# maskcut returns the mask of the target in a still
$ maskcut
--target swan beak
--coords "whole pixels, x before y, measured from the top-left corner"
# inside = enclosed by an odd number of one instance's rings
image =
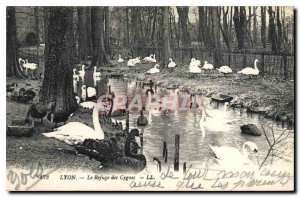
[[[254,149],[254,153],[257,153],[258,152],[257,149]]]

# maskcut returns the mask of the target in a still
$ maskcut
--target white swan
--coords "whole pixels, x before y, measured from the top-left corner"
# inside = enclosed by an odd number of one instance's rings
[[[28,63],[28,59],[25,59],[25,64],[24,62],[23,67],[27,68],[25,69],[30,69],[35,70],[38,66],[38,64],[34,63]]]
[[[76,74],[76,68],[74,68],[73,71],[73,80],[79,81],[79,75]]]
[[[145,61],[149,61],[150,62],[153,58],[153,54],[150,54],[150,56],[144,58],[143,60]]]
[[[133,59],[129,59],[127,63],[127,66],[136,66],[136,62],[137,63],[135,58]]]
[[[200,125],[211,131],[218,131],[222,130],[225,131],[229,129],[230,127],[229,123],[228,125],[227,115],[227,111],[226,113],[229,104],[227,101],[224,105],[224,111],[216,110],[208,112],[207,107],[206,107],[202,105],[201,107],[202,109],[201,118],[199,122]]]
[[[219,68],[217,68],[218,71],[226,76],[228,74],[232,73],[232,70],[229,66],[225,65],[223,66],[222,66]]]
[[[157,64],[153,67],[155,68],[152,68],[145,73],[149,74],[153,74],[161,72],[160,71],[160,69],[158,69],[159,65]]]
[[[192,58],[190,64],[190,66],[201,66],[201,64],[200,60],[198,60],[194,58]]]
[[[260,61],[257,59],[255,59],[254,63],[254,67],[255,68],[247,67],[238,72],[236,73],[241,74],[242,74],[250,76],[253,76],[251,75],[255,76],[259,74],[259,69],[257,67],[257,63]]]
[[[79,104],[80,106],[80,107],[89,109],[93,109],[96,104],[95,102],[89,101],[85,101],[87,102],[83,102]]]
[[[197,74],[201,73],[201,68],[200,68],[197,66],[192,64],[192,65],[189,66],[189,72],[192,73]]]
[[[202,69],[207,70],[211,70],[215,67],[211,64],[210,65],[207,61],[205,61],[203,66]]]
[[[173,68],[177,65],[173,60],[172,58],[169,58],[170,63],[169,61],[168,66],[168,68]]]
[[[86,85],[82,85],[81,90],[81,97],[83,101],[86,101],[87,96]]]
[[[119,63],[123,63],[124,61],[124,59],[122,59],[120,54],[119,53],[119,57],[117,62]]]
[[[94,65],[94,69],[93,76],[94,78],[102,76],[101,75],[101,73],[96,71],[97,69],[96,65],[95,67]]]
[[[83,80],[84,80],[85,74],[85,65],[82,65],[82,70],[77,71],[79,72],[79,77]]]
[[[156,63],[157,62],[156,59],[155,54],[153,54],[153,58],[152,58],[151,62]]]
[[[77,87],[78,84],[78,81],[74,79],[73,80],[73,89],[74,93],[78,93],[77,92],[78,85]]]
[[[250,161],[248,153],[248,148],[252,152],[256,154],[258,150],[258,148],[256,144],[252,142],[248,141],[243,144],[242,154],[238,149],[228,146],[223,146],[219,147],[217,146],[209,145],[216,157],[219,164],[223,167],[227,168],[231,168],[242,167],[246,165],[252,165],[254,164]]]
[[[88,98],[93,97],[97,95],[97,92],[95,88],[91,87],[86,88],[86,85],[82,85],[82,97],[85,102],[86,98]]]
[[[136,57],[135,60],[136,64],[137,64],[141,63],[140,58],[141,57]]]
[[[94,129],[82,123],[78,122],[71,122],[56,129],[52,132],[47,133],[43,133],[44,137],[54,138],[60,141],[62,141],[68,144],[68,145],[72,145],[81,144],[86,139],[96,139],[100,140],[104,139],[104,133],[99,122],[98,112],[98,108],[95,104],[93,111],[93,116],[92,114]]]

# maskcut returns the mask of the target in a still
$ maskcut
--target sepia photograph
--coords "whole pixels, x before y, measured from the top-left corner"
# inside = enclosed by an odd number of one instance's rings
[[[295,168],[295,89],[296,71],[295,48],[295,6],[224,6],[202,6],[200,1],[199,6],[100,6],[71,6],[29,6],[5,5],[6,17],[6,78],[6,151],[5,178],[7,191],[181,191],[189,192],[254,191],[271,192],[276,191],[295,192]]]

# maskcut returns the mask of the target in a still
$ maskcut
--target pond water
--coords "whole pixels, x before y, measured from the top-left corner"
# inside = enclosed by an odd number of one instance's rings
[[[282,128],[281,123],[277,123],[254,114],[246,113],[244,110],[227,108],[222,104],[210,103],[210,98],[204,98],[204,103],[207,113],[211,116],[206,118],[200,123],[201,114],[197,113],[195,119],[195,114],[189,110],[183,111],[171,111],[167,113],[161,112],[157,110],[147,110],[143,113],[148,119],[149,123],[147,126],[139,127],[136,122],[140,114],[138,110],[130,111],[130,129],[137,128],[142,132],[144,138],[142,151],[147,159],[147,166],[145,170],[148,172],[157,169],[157,164],[153,162],[153,157],[159,158],[164,166],[173,166],[175,143],[175,134],[180,135],[180,169],[184,163],[196,165],[205,162],[215,165],[214,155],[209,145],[227,146],[231,146],[236,148],[242,152],[243,144],[248,141],[254,142],[258,147],[258,159],[260,163],[264,160],[269,149],[268,143],[264,135],[258,137],[241,134],[240,126],[251,123],[257,125],[260,129],[263,125],[269,139],[273,140],[271,131],[271,127],[273,127],[275,139],[288,128]],[[145,93],[148,86],[143,87],[133,80],[115,79],[111,79],[105,80],[116,95],[127,95],[130,101],[136,94],[141,94],[144,106],[147,98]],[[265,164],[272,162],[272,165],[280,165],[284,163],[293,162],[294,148],[294,134],[293,130],[289,130],[285,133],[290,133],[286,139],[274,147],[276,156],[270,156]],[[169,90],[158,87],[154,95],[162,96],[167,95],[172,98],[177,95],[178,99],[181,106],[182,97],[189,96],[182,92],[176,93],[176,90]],[[168,154],[168,163],[164,163],[162,155],[163,153],[163,144],[164,140],[167,144]],[[116,118],[117,121],[122,121],[125,126],[125,118]],[[106,88],[102,83],[101,89]],[[258,160],[252,158],[254,163]],[[136,141],[140,142],[139,137]]]

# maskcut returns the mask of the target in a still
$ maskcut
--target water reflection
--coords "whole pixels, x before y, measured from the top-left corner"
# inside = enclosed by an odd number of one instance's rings
[[[155,156],[163,161],[162,154],[163,142],[167,142],[168,152],[168,165],[172,165],[174,154],[175,133],[180,135],[180,163],[187,162],[188,164],[193,163],[201,163],[208,160],[212,160],[214,157],[209,145],[225,146],[231,146],[236,148],[242,152],[242,145],[247,141],[251,141],[257,144],[259,151],[259,159],[263,160],[269,148],[266,138],[263,135],[259,137],[241,134],[240,125],[251,123],[261,127],[261,119],[255,114],[251,115],[242,110],[238,109],[232,110],[221,104],[217,106],[215,103],[211,103],[209,98],[202,97],[208,116],[201,110],[196,113],[196,122],[193,114],[188,109],[187,111],[177,110],[181,108],[177,106],[174,111],[163,112],[156,109],[144,111],[145,115],[148,119],[149,124],[144,127],[139,127],[143,135],[143,146],[141,150],[149,162],[146,171],[156,170],[156,162],[151,162]],[[130,102],[137,93],[141,95],[143,106],[147,104],[147,97],[145,93],[147,87],[144,88],[133,80],[107,79],[104,75],[96,85],[91,80],[92,86],[96,87],[99,95],[106,94],[108,84],[116,95],[127,95]],[[184,101],[185,96],[190,96],[183,93],[177,93],[177,90],[169,90],[157,88],[157,92],[151,96],[159,95],[162,96],[167,94],[171,100],[171,98],[177,97],[179,106],[186,101]],[[136,122],[139,115],[139,110],[137,109],[134,111],[130,111],[130,128],[138,128]],[[288,146],[279,147],[279,149],[293,154],[293,131],[288,140],[289,144]],[[277,137],[284,130],[279,126],[272,124]],[[91,78],[85,77],[85,84],[89,86]],[[125,120],[123,119],[121,124],[125,125]],[[78,94],[81,91],[78,85]],[[284,162],[282,159],[277,162]],[[268,123],[274,123],[267,120]]]

